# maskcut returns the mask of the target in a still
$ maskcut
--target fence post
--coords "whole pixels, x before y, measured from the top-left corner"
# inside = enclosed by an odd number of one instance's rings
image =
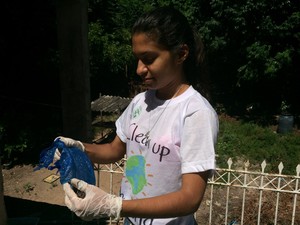
[[[259,202],[258,217],[257,225],[260,225],[261,210],[262,206],[262,196],[263,190],[264,176],[264,172],[266,165],[266,161],[264,160],[261,165],[262,172],[261,173],[261,180],[259,190],[260,193],[259,198]]]
[[[228,211],[229,205],[228,207],[229,201],[229,197],[231,177],[231,167],[233,162],[231,158],[229,158],[227,162],[229,171],[228,173],[227,186],[226,202],[226,206],[225,219],[225,225],[227,224],[228,216]]]
[[[294,201],[293,208],[292,221],[292,225],[294,224],[295,220],[295,216],[297,204],[297,193],[299,186],[299,180],[300,168],[300,164],[298,164],[298,166],[296,168],[296,183],[295,188]]]
[[[274,225],[277,225],[277,220],[278,214],[279,204],[280,192],[279,192],[281,185],[281,179],[283,178],[279,177],[278,176],[278,180],[277,191],[278,189],[276,196],[277,194],[276,201],[276,205],[275,214],[274,221]],[[279,175],[283,174],[282,173],[282,171],[284,167],[282,162],[281,162],[278,167],[279,171]]]
[[[247,173],[249,165],[250,165],[249,161],[250,160],[246,161],[244,165],[245,165],[245,172],[243,184],[243,192],[242,207],[241,223],[241,225],[243,225],[244,221],[244,217],[245,205],[246,194],[247,182]]]

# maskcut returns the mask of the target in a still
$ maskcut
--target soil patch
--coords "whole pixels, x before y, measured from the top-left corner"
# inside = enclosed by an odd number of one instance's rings
[[[50,176],[56,174],[56,170],[51,171],[46,169],[42,169],[34,172],[35,165],[17,165],[10,169],[3,169],[4,189],[4,195],[7,196],[42,202],[64,206],[64,193],[61,185],[59,179],[51,183],[44,182],[44,179]]]

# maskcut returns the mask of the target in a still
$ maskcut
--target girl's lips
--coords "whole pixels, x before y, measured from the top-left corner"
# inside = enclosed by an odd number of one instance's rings
[[[151,78],[144,78],[144,80],[143,78],[144,82],[150,82],[155,79]]]

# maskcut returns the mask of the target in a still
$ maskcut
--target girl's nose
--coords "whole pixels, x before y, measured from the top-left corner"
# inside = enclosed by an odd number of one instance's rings
[[[138,60],[138,62],[136,72],[139,76],[142,76],[147,74],[148,70],[147,66],[140,60]]]

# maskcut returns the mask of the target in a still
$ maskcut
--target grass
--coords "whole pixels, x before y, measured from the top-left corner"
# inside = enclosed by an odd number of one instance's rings
[[[217,162],[219,167],[227,168],[227,162],[228,158],[232,158],[234,162],[241,162],[249,160],[250,164],[260,168],[260,164],[266,159],[267,165],[265,172],[279,173],[278,166],[281,161],[284,165],[283,174],[296,175],[296,168],[299,163],[300,165],[300,135],[296,132],[297,131],[282,135],[277,133],[272,127],[263,127],[253,123],[245,122],[222,116],[220,116],[220,128],[216,151],[218,155]]]
[[[36,185],[34,185],[29,182],[25,184],[24,183],[23,188],[25,191],[26,192],[28,193],[34,190],[35,186]]]

